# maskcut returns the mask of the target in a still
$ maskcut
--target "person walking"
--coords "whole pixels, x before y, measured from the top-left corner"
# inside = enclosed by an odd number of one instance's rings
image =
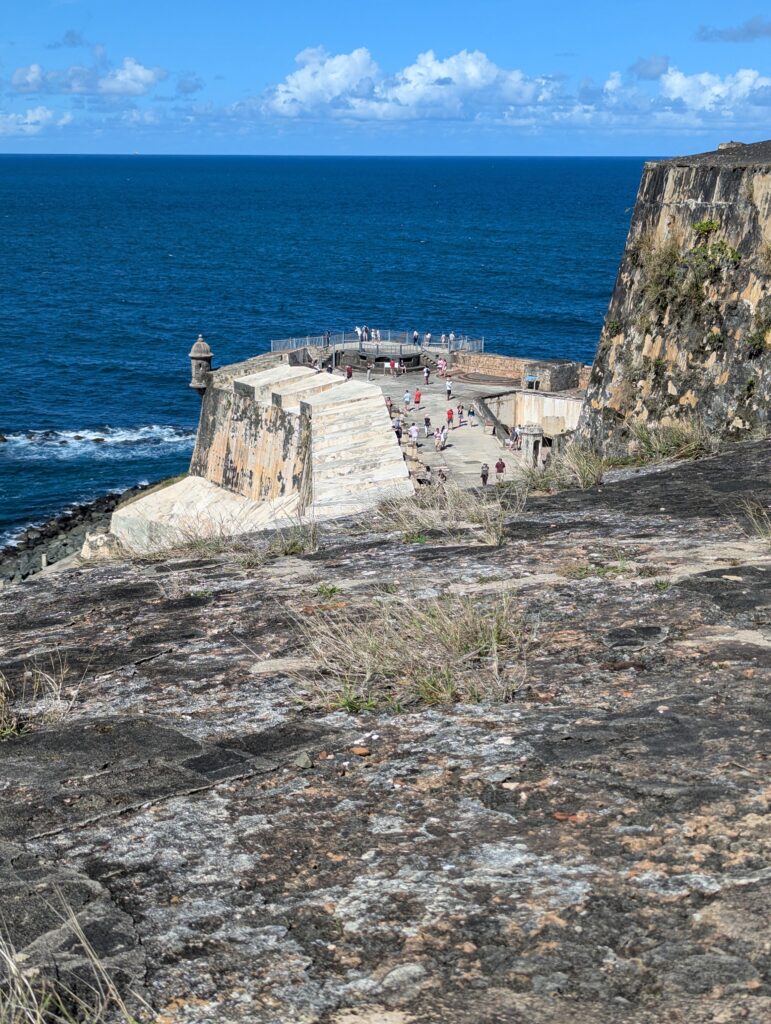
[[[416,388],[414,396],[414,404],[416,409],[420,407],[421,398],[422,398],[421,392],[419,388]]]
[[[405,411],[409,411],[411,404],[411,394],[409,390],[410,389],[406,389],[403,396],[403,399]]]
[[[429,415],[424,415],[424,427],[425,437],[428,438],[431,431],[431,420]]]
[[[514,429],[514,443],[516,451],[521,449],[521,439],[522,431],[520,425],[516,425]]]
[[[396,366],[395,361],[392,357],[389,362],[390,374],[393,377],[395,374],[395,368]]]
[[[439,427],[435,428],[433,436],[435,449],[438,453],[441,449],[442,437],[442,433]]]
[[[446,394],[448,402],[452,399],[452,391],[453,387],[451,379],[447,379],[446,384]]]
[[[411,424],[408,432],[411,446],[414,452],[417,452],[419,429],[416,423],[414,420]]]
[[[430,382],[429,380],[430,374],[430,370],[428,366],[424,366],[423,370],[424,386],[428,386]]]
[[[398,443],[401,448],[402,441],[402,428],[400,424],[394,428],[394,432]]]
[[[500,482],[503,480],[506,468],[506,465],[502,457],[500,457],[495,464],[496,477],[496,481]]]
[[[446,446],[448,435],[448,429],[446,425],[442,427],[441,434],[441,441],[440,450],[444,450]]]
[[[372,373],[374,368],[374,364],[370,361],[367,365],[367,382],[371,382],[372,378]]]
[[[476,426],[476,411],[473,405],[468,409],[468,423],[470,427]]]
[[[464,416],[465,410],[463,404],[459,402],[457,409],[458,425],[461,426],[464,424]]]
[[[482,463],[480,473],[482,483],[483,487],[487,485],[490,471],[487,463]]]
[[[454,410],[450,407],[448,407],[446,416],[447,424],[448,429],[453,429],[454,423]]]
[[[415,329],[412,334],[413,344],[417,345],[419,341],[419,333],[417,329]]]
[[[392,400],[389,396],[385,396],[385,404],[390,418],[391,415],[392,405]]]

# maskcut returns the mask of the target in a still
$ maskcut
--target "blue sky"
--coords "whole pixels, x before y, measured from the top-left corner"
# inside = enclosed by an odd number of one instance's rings
[[[0,152],[267,154],[667,154],[704,150],[730,138],[752,141],[771,136],[771,9],[744,3],[612,2],[484,0],[26,0],[4,0],[0,17]]]

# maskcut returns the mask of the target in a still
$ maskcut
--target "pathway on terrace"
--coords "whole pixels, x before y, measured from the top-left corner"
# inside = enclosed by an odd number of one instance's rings
[[[421,393],[421,401],[419,409],[413,407],[405,416],[405,427],[403,443],[407,444],[407,429],[414,420],[419,426],[418,458],[435,472],[441,467],[446,470],[448,478],[464,486],[474,486],[480,483],[480,466],[485,461],[491,468],[490,480],[494,480],[494,464],[502,453],[507,466],[507,477],[511,476],[511,469],[518,456],[505,449],[499,440],[491,435],[489,426],[485,429],[477,416],[477,426],[471,427],[467,424],[450,431],[446,448],[440,453],[435,452],[433,437],[424,438],[423,418],[430,415],[432,427],[441,426],[446,422],[447,409],[451,406],[456,413],[455,420],[457,425],[457,406],[460,401],[467,410],[474,400],[512,388],[514,384],[460,381],[453,380],[453,397],[451,403],[446,400],[445,380],[432,371],[429,387],[424,386],[422,373],[413,372],[393,377],[376,370],[372,376],[372,382],[379,385],[385,394],[391,397],[396,409],[402,410],[404,393],[408,388],[413,396],[419,386]],[[355,379],[366,379],[366,373],[355,373]]]

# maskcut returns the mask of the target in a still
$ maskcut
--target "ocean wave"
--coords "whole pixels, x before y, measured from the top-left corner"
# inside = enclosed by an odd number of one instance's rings
[[[89,428],[80,430],[36,430],[4,434],[5,441],[0,444],[0,457],[40,459],[67,458],[88,456],[113,458],[136,454],[147,456],[156,453],[160,455],[175,450],[183,451],[192,448],[196,432],[173,426],[152,424],[138,427],[104,427],[100,429]]]

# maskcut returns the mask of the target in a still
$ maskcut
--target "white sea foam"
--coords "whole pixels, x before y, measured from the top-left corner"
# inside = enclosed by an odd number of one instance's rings
[[[85,456],[99,458],[118,458],[134,455],[150,456],[176,450],[182,451],[191,449],[195,438],[195,432],[172,426],[152,424],[147,426],[114,428],[107,426],[101,429],[65,430],[36,430],[6,434],[6,441],[0,444],[0,456],[23,459],[65,459]]]

